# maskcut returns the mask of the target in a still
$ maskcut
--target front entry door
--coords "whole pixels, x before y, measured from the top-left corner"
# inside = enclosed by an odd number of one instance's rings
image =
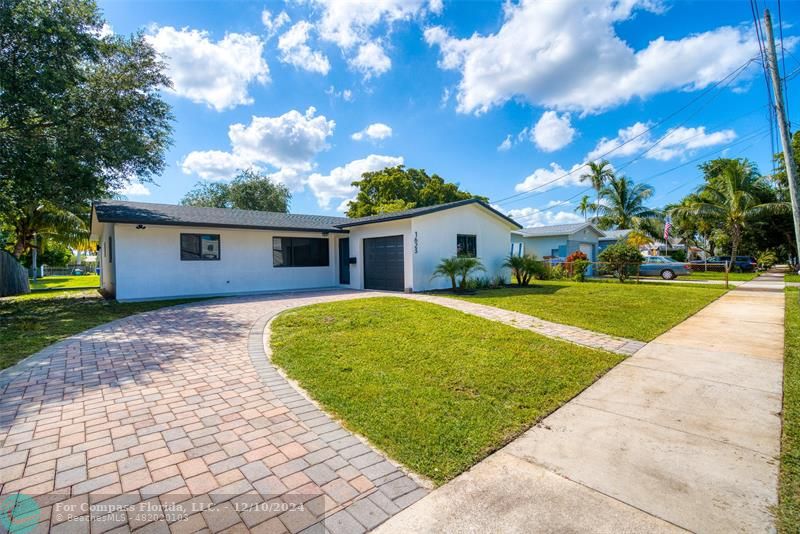
[[[339,239],[339,284],[350,285],[349,243],[349,238]]]

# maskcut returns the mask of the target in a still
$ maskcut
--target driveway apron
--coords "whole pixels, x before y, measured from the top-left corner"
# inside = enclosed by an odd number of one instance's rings
[[[773,532],[775,527],[771,510],[777,503],[784,324],[784,284],[781,276],[769,274],[741,285],[650,343],[511,444],[383,524],[379,532],[670,532],[686,530],[697,532]]]

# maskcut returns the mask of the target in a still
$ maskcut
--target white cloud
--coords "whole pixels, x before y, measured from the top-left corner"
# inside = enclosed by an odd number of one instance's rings
[[[309,177],[307,182],[317,199],[319,206],[326,209],[330,207],[331,199],[340,198],[345,200],[338,206],[338,211],[345,211],[347,202],[356,196],[357,189],[350,184],[360,179],[363,173],[374,171],[403,164],[404,159],[400,157],[377,155],[372,154],[365,158],[352,161],[343,166],[334,168],[327,176],[315,172]]]
[[[461,75],[457,97],[457,110],[464,113],[482,113],[513,98],[521,98],[531,103],[554,109],[596,112],[624,103],[633,98],[645,98],[667,90],[698,90],[720,80],[759,52],[753,28],[725,26],[675,40],[659,37],[637,51],[616,34],[615,24],[631,18],[636,10],[660,11],[660,5],[653,1],[567,0],[552,2],[522,0],[519,4],[505,3],[505,21],[496,33],[484,35],[476,34],[464,39],[455,38],[441,27],[426,28],[425,37],[428,44],[440,47],[440,68],[459,71]]]
[[[440,13],[442,8],[441,0],[358,0],[343,1],[339,0],[310,0],[321,10],[321,17],[317,25],[320,35],[324,40],[334,43],[340,47],[351,67],[361,72],[366,77],[377,76],[389,70],[391,66],[391,60],[386,54],[375,35],[375,27],[386,28],[386,32],[391,31],[391,26],[395,23],[421,17],[429,13]]]
[[[222,180],[231,178],[240,170],[251,166],[248,162],[228,152],[216,150],[210,150],[208,151],[193,151],[186,156],[181,163],[181,169],[186,174],[195,174],[205,180]]]
[[[572,128],[570,114],[566,113],[560,115],[554,111],[546,111],[542,115],[538,122],[535,124],[531,138],[535,145],[542,150],[548,152],[552,152],[560,149],[572,142],[575,136],[576,130]]]
[[[345,89],[338,92],[332,84],[328,89],[325,90],[325,94],[332,96],[336,98],[340,98],[347,102],[352,102],[354,99],[353,92],[349,89]]]
[[[321,115],[317,116],[315,108],[309,107],[304,114],[294,110],[276,117],[263,117],[253,116],[249,125],[238,123],[230,126],[228,134],[231,145],[231,152],[214,150],[206,151],[195,151],[188,154],[181,164],[183,172],[187,174],[196,174],[205,179],[215,180],[231,178],[240,169],[251,167],[258,168],[262,165],[267,165],[277,170],[273,178],[293,187],[300,187],[302,183],[302,173],[314,170],[313,158],[320,152],[328,148],[327,140],[333,133],[335,122]]]
[[[261,17],[262,22],[266,29],[268,37],[272,37],[284,26],[290,22],[290,18],[286,12],[282,11],[277,16],[273,17],[272,13],[265,8],[262,12]]]
[[[568,171],[556,163],[551,163],[549,168],[538,168],[521,182],[515,185],[515,191],[519,193],[533,191],[538,191],[543,192],[557,187],[579,185],[581,185],[580,176],[583,172],[584,165],[576,164]]]
[[[385,53],[381,45],[375,42],[370,42],[360,45],[356,56],[348,61],[351,67],[363,74],[366,80],[374,76],[378,76],[390,70],[391,66],[391,60]]]
[[[330,64],[328,59],[322,52],[312,50],[307,43],[312,25],[306,21],[300,21],[292,27],[279,38],[278,43],[278,48],[280,52],[280,60],[284,62],[307,71],[319,73],[325,75],[330,71]]]
[[[117,191],[120,194],[127,196],[149,196],[151,193],[150,189],[145,185],[139,182],[132,182],[127,184],[121,189]]]
[[[235,155],[249,161],[267,163],[277,168],[288,167],[304,170],[311,170],[311,159],[319,152],[327,148],[327,138],[332,135],[335,127],[335,121],[326,119],[323,115],[315,116],[316,109],[310,106],[305,113],[292,110],[278,117],[263,117],[253,116],[250,125],[236,124],[229,127],[229,136]]]
[[[204,103],[218,111],[253,102],[247,87],[252,83],[266,84],[269,80],[269,68],[262,56],[264,42],[256,35],[229,33],[221,41],[211,42],[208,32],[184,28],[179,30],[168,26],[153,29],[146,37],[148,41],[164,58],[168,66],[167,73],[173,83],[171,91],[196,103]]]
[[[113,36],[115,32],[114,31],[113,26],[106,22],[104,22],[101,27],[97,34],[98,38],[102,39]]]
[[[689,152],[698,149],[727,143],[736,138],[735,130],[729,129],[708,133],[705,126],[695,127],[679,127],[670,129],[661,137],[654,139],[652,133],[647,131],[648,126],[640,121],[630,126],[619,130],[615,138],[602,138],[588,155],[586,159],[593,160],[603,157],[620,157],[643,153],[645,158],[664,161],[680,157]],[[603,156],[613,149],[614,153]]]
[[[507,151],[511,149],[513,145],[512,139],[511,138],[511,134],[508,134],[504,140],[497,148],[498,151]]]
[[[386,124],[380,123],[373,123],[362,130],[351,135],[351,139],[358,141],[365,139],[365,138],[373,140],[382,140],[392,136],[392,128]]]
[[[571,223],[584,222],[584,218],[571,211],[565,211],[543,210],[532,207],[524,207],[502,211],[525,227],[532,227],[559,224],[567,224]]]

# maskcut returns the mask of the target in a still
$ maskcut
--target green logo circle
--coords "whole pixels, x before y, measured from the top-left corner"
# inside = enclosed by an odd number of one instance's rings
[[[33,530],[40,518],[40,508],[33,498],[24,494],[14,493],[6,496],[0,501],[0,524],[6,532],[16,534],[25,534]]]

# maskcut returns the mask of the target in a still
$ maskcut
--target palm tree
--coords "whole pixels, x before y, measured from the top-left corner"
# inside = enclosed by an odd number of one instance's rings
[[[580,176],[580,181],[584,182],[588,181],[595,190],[597,198],[595,205],[595,219],[598,217],[600,205],[601,191],[606,183],[614,178],[614,172],[609,161],[603,160],[599,162],[588,162],[589,171]]]
[[[459,257],[459,273],[461,276],[461,289],[465,289],[469,275],[474,272],[478,271],[485,272],[485,268],[480,260],[474,257]]]
[[[603,201],[602,205],[598,206],[599,226],[604,229],[608,228],[646,230],[649,225],[650,220],[658,216],[658,212],[645,206],[645,201],[653,195],[654,189],[646,184],[637,184],[623,176],[618,177],[614,176],[609,181],[600,191],[600,197]]]
[[[688,201],[676,207],[672,208],[671,212],[679,216],[695,216],[714,219],[718,225],[723,227],[730,237],[731,247],[731,257],[734,262],[741,242],[744,230],[756,218],[765,215],[775,215],[785,213],[791,208],[788,202],[763,202],[758,194],[764,187],[763,180],[747,160],[724,160],[719,165],[714,176]]]
[[[52,241],[72,246],[84,245],[88,240],[88,230],[87,225],[81,217],[71,211],[60,208],[49,202],[44,201],[37,204],[24,207],[18,210],[12,224],[13,255],[18,259],[24,254],[32,251],[34,258],[34,278],[36,270],[36,254],[43,249],[47,243]]]
[[[590,198],[588,195],[584,195],[579,203],[576,208],[575,211],[583,216],[585,221],[588,220],[588,214],[594,207],[590,200]]]

